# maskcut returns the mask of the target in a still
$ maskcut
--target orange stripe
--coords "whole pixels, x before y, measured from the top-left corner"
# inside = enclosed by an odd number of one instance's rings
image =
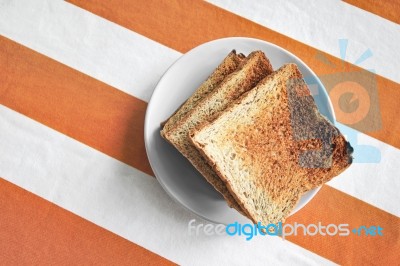
[[[287,237],[288,240],[340,264],[353,265],[371,265],[375,264],[384,265],[395,265],[398,263],[400,247],[400,219],[375,207],[328,186],[323,186],[314,199],[299,212],[287,219],[286,223],[294,224],[295,222],[307,225],[312,224],[318,225],[320,221],[322,225],[335,224],[349,224],[350,230],[362,226],[381,226],[383,229],[383,236],[358,236],[351,233],[350,236],[305,236],[300,233],[296,236]]]
[[[129,161],[132,166],[143,169],[143,165],[148,165],[143,146],[143,120],[146,104],[126,94],[45,57],[4,38],[0,38],[0,59],[2,87],[0,89],[0,102],[46,125],[72,137],[122,161]],[[398,232],[387,224],[388,217],[384,211],[375,208],[361,201],[349,204],[355,199],[341,192],[335,193],[333,188],[325,187],[311,203],[315,204],[307,206],[330,206],[330,215],[324,214],[324,210],[313,213],[302,211],[295,216],[298,221],[312,217],[325,224],[332,222],[336,213],[341,213],[341,217],[353,217],[345,222],[352,224],[358,221],[372,221],[382,226],[388,226],[384,229],[398,236]],[[366,242],[358,240],[357,247],[331,239],[329,245],[338,245],[347,250],[364,252],[372,258],[379,258],[380,242]],[[328,244],[320,243],[310,247],[310,240],[299,238],[297,243],[327,257],[342,263],[346,262],[343,257],[337,257],[334,249],[326,248]],[[200,9],[200,14],[208,14],[210,8],[223,19],[228,13],[205,3],[204,11]],[[364,210],[362,214],[358,213],[352,216],[352,212],[346,209],[350,205],[356,210]],[[20,233],[30,234],[33,228],[25,228]],[[10,245],[8,254],[12,255],[16,245]],[[366,257],[354,257],[354,261],[362,262]],[[28,204],[30,199],[26,198],[22,204]],[[6,200],[4,204],[13,204],[11,200]],[[291,41],[287,45],[292,45],[297,42]],[[388,92],[392,94],[392,89],[388,87]],[[41,210],[40,206],[31,209]],[[127,145],[129,148],[128,152],[124,149]],[[340,198],[333,202],[331,198]],[[27,247],[36,247],[30,243]],[[397,219],[393,225],[398,226]],[[257,25],[251,23],[250,28]],[[394,244],[398,243],[397,236]],[[133,132],[126,132],[133,128]],[[171,35],[170,40],[175,36]]]
[[[0,36],[0,78],[1,82],[0,93],[0,103],[96,149],[151,175],[152,171],[147,159],[143,142],[144,126],[144,116],[147,104],[140,100],[46,57],[5,38]]]
[[[304,44],[234,14],[202,1],[187,1],[181,0],[171,1],[147,0],[142,2],[125,0],[120,1],[70,0],[69,1],[87,10],[130,29],[181,52],[185,52],[201,43],[220,38],[234,36],[246,36],[270,41],[294,53],[313,69],[319,75],[339,73],[345,71],[359,71],[359,68]],[[397,101],[400,97],[400,85],[380,76],[376,76],[379,96],[380,110],[382,117],[382,128],[378,131],[365,133],[400,149],[400,125],[396,118],[400,110],[400,106]],[[327,64],[315,58],[320,52],[333,64]]]
[[[382,1],[372,0],[344,0],[344,2],[348,2],[347,3],[367,11],[387,19],[398,24],[400,24],[400,2],[397,0],[386,0]]]
[[[330,62],[337,66],[343,66],[346,71],[357,71],[359,68],[317,50],[245,19],[204,2],[182,1],[147,1],[143,4],[126,1],[100,1],[87,1],[71,0],[76,4],[105,18],[131,29],[156,41],[182,52],[186,52],[193,47],[209,40],[232,36],[247,36],[270,41],[295,53],[320,75],[342,72],[344,68],[336,68],[319,60],[315,60],[315,56],[319,53],[325,55]],[[334,189],[328,186],[324,186],[313,201],[304,209],[288,220],[309,223],[319,221],[325,224],[336,222],[348,223],[353,226],[374,224],[382,226],[388,235],[376,240],[363,237],[335,238],[321,238],[309,239],[301,237],[291,238],[292,241],[321,255],[343,264],[361,264],[365,262],[378,261],[393,262],[394,250],[398,249],[399,237],[399,219],[381,210]],[[400,148],[400,139],[395,132],[400,132],[400,124],[395,120],[396,114],[400,111],[400,107],[395,100],[400,97],[400,85],[377,75],[377,81],[383,128],[379,131],[368,134],[395,146]],[[385,249],[388,253],[381,254]]]
[[[132,265],[136,264],[157,265],[174,265],[170,261],[120,237],[67,211],[20,188],[0,178],[0,208],[1,212],[0,227],[0,236],[1,264],[6,265]]]

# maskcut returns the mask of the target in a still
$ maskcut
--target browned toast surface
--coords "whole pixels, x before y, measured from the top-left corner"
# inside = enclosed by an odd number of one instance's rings
[[[306,192],[328,181],[346,169],[352,162],[352,149],[350,145],[336,127],[320,114],[296,64],[287,64],[264,79],[253,89],[245,94],[220,113],[218,117],[212,121],[204,124],[191,132],[190,138],[192,142],[218,175],[226,184],[231,194],[253,221],[265,224],[281,222],[289,215],[302,195]]]

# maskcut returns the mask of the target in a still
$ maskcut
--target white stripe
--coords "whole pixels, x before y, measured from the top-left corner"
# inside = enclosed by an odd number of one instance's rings
[[[340,52],[338,44],[339,39],[349,39],[346,61],[354,63],[363,52],[369,48],[374,55],[359,65],[366,69],[375,69],[376,73],[400,83],[400,76],[398,70],[398,63],[400,59],[400,50],[397,46],[400,42],[400,25],[394,23],[368,12],[338,0],[313,1],[301,0],[278,1],[270,0],[263,1],[251,0],[207,0],[216,5],[297,40],[340,58]]]
[[[255,263],[328,263],[328,261],[293,244],[275,239],[256,239],[250,242],[229,238],[213,238],[213,247],[208,246],[210,239],[189,237],[186,233],[187,222],[193,217],[166,197],[155,180],[132,168],[1,106],[0,125],[0,144],[2,156],[0,163],[0,176],[93,222],[176,262],[185,264],[202,263],[225,263],[234,261],[242,265],[251,257]],[[147,100],[160,75],[178,57],[179,53],[67,3],[55,1],[25,2],[18,1],[0,4],[0,33],[37,51],[142,99]],[[390,167],[399,164],[399,151],[390,146],[361,135],[362,139],[378,146],[382,153],[382,165],[354,165],[340,177],[331,182],[333,186],[396,215],[400,214],[394,203],[400,201],[396,191],[400,187]],[[248,256],[240,256],[244,251]],[[372,175],[375,171],[377,178]]]
[[[160,76],[166,69],[180,54],[173,50],[165,47],[142,36],[103,19],[77,7],[61,1],[14,1],[2,4],[0,11],[0,33],[52,58],[114,86],[141,99],[148,100],[153,88]],[[394,190],[399,187],[398,180],[390,169],[394,165],[398,164],[398,150],[390,146],[361,134],[361,137],[375,145],[382,151],[382,162],[378,164],[356,164],[343,174],[348,178],[340,177],[332,181],[332,185],[347,193],[396,215],[400,214],[394,203],[398,198]],[[372,178],[371,173],[375,173],[380,177],[376,179]],[[262,10],[262,6],[254,10],[256,19],[258,10]],[[380,180],[384,181],[385,186],[376,185]],[[371,182],[363,182],[367,176]],[[248,3],[250,7],[255,4]],[[279,12],[279,7],[274,12]],[[232,7],[238,7],[234,3]],[[241,10],[247,10],[241,6]],[[379,195],[388,195],[383,197]]]
[[[205,223],[181,207],[167,196],[155,179],[93,149],[5,107],[0,105],[0,143],[2,158],[0,162],[0,176],[90,221],[175,262],[187,265],[220,265],[231,264],[244,265],[249,263],[256,264],[289,264],[309,265],[332,264],[331,262],[294,244],[276,237],[256,238],[248,242],[241,238],[225,236],[189,236],[187,224],[192,219]]]
[[[42,0],[19,0],[0,3],[0,34],[60,62],[143,100],[148,101],[157,82],[163,73],[181,54],[176,51],[164,46],[145,37],[108,21],[63,1]]]
[[[400,150],[350,128],[339,124],[339,127],[344,134],[353,136],[354,137],[350,140],[354,148],[354,153],[355,163],[352,164],[349,169],[344,172],[339,176],[328,183],[329,185],[386,211],[400,217],[400,195],[399,191],[400,185],[400,175],[398,170],[400,163]],[[375,160],[375,157],[380,157],[380,160]]]

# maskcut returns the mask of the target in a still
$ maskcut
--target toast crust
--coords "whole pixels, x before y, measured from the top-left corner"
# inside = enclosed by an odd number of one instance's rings
[[[263,80],[253,89],[246,93],[222,112],[212,121],[204,123],[190,133],[190,140],[219,176],[226,184],[227,188],[235,199],[246,212],[254,223],[261,222],[265,224],[283,222],[290,213],[302,195],[306,192],[328,181],[346,169],[352,162],[352,148],[336,128],[324,117],[320,114],[306,84],[300,72],[295,64],[287,64]]]
[[[162,128],[160,133],[162,137],[165,137],[165,132],[167,132],[189,112],[193,108],[209,93],[215,89],[227,76],[237,69],[239,65],[246,57],[242,54],[237,54],[235,50],[232,50],[224,59],[218,66],[210,75],[196,90],[191,97],[186,100],[167,120],[161,123],[161,128]]]
[[[255,51],[250,54],[240,65],[236,71],[231,74],[214,90],[207,95],[199,102],[195,108],[191,109],[175,126],[165,133],[165,138],[181,152],[207,180],[211,184],[224,196],[229,206],[233,207],[243,214],[244,212],[230,193],[225,184],[213,170],[206,160],[201,155],[191,142],[189,136],[189,132],[205,121],[211,121],[218,113],[222,111],[233,101],[245,92],[251,89],[261,80],[273,71],[271,64],[262,51]]]

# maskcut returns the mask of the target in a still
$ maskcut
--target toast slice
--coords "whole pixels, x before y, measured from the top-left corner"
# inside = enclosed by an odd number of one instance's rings
[[[261,80],[273,71],[270,63],[263,52],[259,51],[255,51],[250,54],[240,65],[237,70],[231,74],[215,89],[205,97],[183,118],[175,126],[165,133],[165,138],[177,148],[195,167],[206,179],[210,183],[224,196],[229,206],[233,207],[243,213],[240,207],[227,189],[225,184],[212,169],[205,159],[201,155],[198,151],[192,144],[189,138],[189,131],[193,130],[199,125],[206,121],[211,121],[213,117],[223,110],[234,100],[244,93],[252,88]]]
[[[240,63],[244,60],[245,56],[242,54],[237,54],[235,50],[232,50],[224,59],[207,79],[207,80],[203,82],[190,98],[185,101],[165,122],[161,123],[162,130],[161,131],[161,136],[165,137],[165,132],[169,131],[182,118],[204,98],[208,93],[212,91],[230,74],[237,69]]]
[[[287,64],[263,80],[253,89],[234,102],[211,123],[206,123],[191,133],[190,139],[194,145],[210,163],[215,171],[226,184],[232,195],[250,217],[254,223],[260,222],[264,225],[281,222],[289,215],[302,195],[306,192],[330,180],[346,169],[352,162],[352,155],[353,149],[336,127],[320,114],[300,71],[295,64]]]

